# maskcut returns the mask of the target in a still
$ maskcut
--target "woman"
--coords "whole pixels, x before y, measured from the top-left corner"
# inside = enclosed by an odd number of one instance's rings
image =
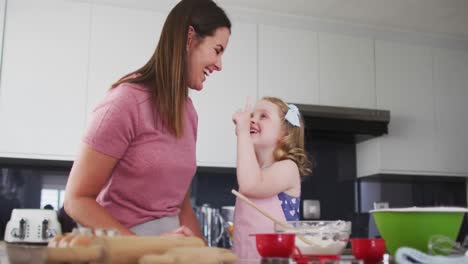
[[[201,90],[205,79],[214,71],[220,71],[222,67],[221,58],[229,40],[231,24],[224,11],[211,0],[182,0],[172,9],[165,22],[157,48],[150,60],[141,68],[125,76],[112,86],[105,99],[95,108],[92,119],[85,134],[81,150],[71,170],[66,189],[65,210],[75,221],[84,226],[95,228],[115,228],[123,235],[157,235],[168,232],[175,232],[202,237],[198,223],[189,200],[189,187],[196,168],[195,146],[197,133],[197,114],[188,95],[188,89]]]

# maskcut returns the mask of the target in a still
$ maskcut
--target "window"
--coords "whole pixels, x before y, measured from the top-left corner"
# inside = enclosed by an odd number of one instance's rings
[[[42,184],[41,193],[40,208],[43,209],[46,205],[50,205],[56,210],[60,209],[63,205],[65,193],[65,188],[67,180],[67,175],[63,172],[44,172],[42,176]]]
[[[40,208],[42,209],[47,205],[49,205],[53,207],[53,209],[57,210],[63,206],[64,197],[65,193],[65,190],[61,189],[42,189],[41,192],[41,203]]]

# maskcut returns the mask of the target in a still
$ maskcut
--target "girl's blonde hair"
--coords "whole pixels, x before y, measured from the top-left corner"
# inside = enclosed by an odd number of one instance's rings
[[[304,143],[304,122],[302,117],[300,114],[300,127],[293,126],[289,121],[285,119],[286,114],[289,109],[288,105],[282,100],[278,98],[274,97],[264,97],[261,99],[270,102],[274,104],[279,108],[280,112],[280,117],[283,121],[283,125],[285,133],[283,137],[279,141],[276,149],[273,154],[275,161],[289,159],[295,162],[298,166],[301,177],[309,175],[312,173],[311,166],[311,162],[305,150]]]
[[[124,76],[111,86],[114,88],[123,83],[143,83],[148,84],[151,90],[152,102],[159,117],[169,132],[178,138],[182,136],[184,127],[183,120],[185,109],[185,104],[188,98],[187,69],[187,57],[186,46],[189,26],[193,27],[198,38],[202,39],[208,36],[213,36],[217,28],[227,27],[231,31],[231,23],[224,10],[211,0],[182,0],[171,10],[164,24],[157,47],[149,61],[141,68]]]

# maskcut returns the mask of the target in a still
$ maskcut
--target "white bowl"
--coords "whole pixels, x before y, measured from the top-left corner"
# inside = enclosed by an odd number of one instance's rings
[[[296,238],[295,243],[303,255],[340,255],[348,243],[347,242],[351,233],[351,222],[338,220],[339,221],[291,221],[287,223],[290,227],[287,228],[279,224],[275,224],[275,232],[280,233],[296,233]]]

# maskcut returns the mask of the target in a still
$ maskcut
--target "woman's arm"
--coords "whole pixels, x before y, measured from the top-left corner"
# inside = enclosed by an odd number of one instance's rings
[[[199,224],[192,207],[190,201],[190,191],[188,191],[182,203],[180,208],[179,217],[180,225],[188,227],[193,233],[193,235],[194,235],[201,238],[201,239],[205,240],[201,232]]]
[[[93,228],[109,228],[117,229],[123,235],[134,235],[134,233],[120,223],[113,217],[102,207],[96,201],[97,196],[109,179],[114,168],[118,161],[117,159],[103,154],[96,151],[91,148],[86,144],[82,144],[80,152],[73,165],[67,184],[65,192],[64,208],[68,215],[81,225]]]

